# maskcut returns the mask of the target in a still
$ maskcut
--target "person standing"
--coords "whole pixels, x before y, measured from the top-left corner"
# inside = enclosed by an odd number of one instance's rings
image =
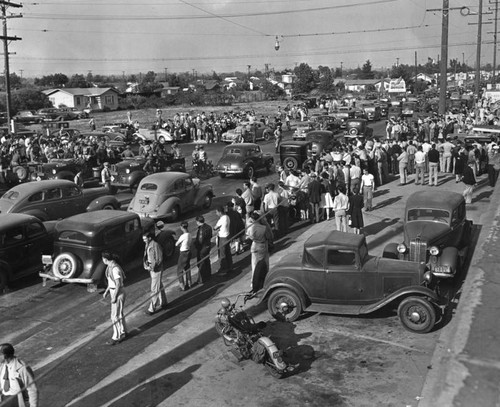
[[[475,163],[471,162],[468,162],[467,166],[465,166],[463,173],[462,180],[465,184],[465,188],[463,192],[463,195],[465,199],[465,203],[468,204],[472,203],[472,196],[476,183],[476,179],[474,173],[474,169]]]
[[[234,202],[230,201],[226,203],[225,214],[229,217],[230,241],[233,246],[236,253],[239,254],[243,253],[243,233],[245,226],[242,216],[238,212],[234,210]]]
[[[489,184],[491,187],[495,187],[498,176],[500,169],[500,150],[499,152],[500,147],[496,144],[491,147],[491,148],[488,154],[488,170],[487,168]]]
[[[359,191],[360,190],[362,190],[361,185],[360,187],[361,183],[362,171],[360,167],[354,163],[352,163],[350,169],[351,188],[351,192],[352,194],[355,188]]]
[[[269,268],[269,242],[272,242],[272,232],[269,225],[264,225],[259,222],[260,215],[256,212],[253,212],[248,218],[249,226],[246,233],[248,238],[252,241],[251,250],[251,265],[252,269],[251,288],[252,292],[256,292],[263,286],[263,282]]]
[[[112,340],[106,343],[113,346],[114,345],[123,341],[127,335],[124,312],[125,291],[124,290],[124,278],[125,276],[123,270],[117,261],[118,259],[116,255],[105,250],[102,254],[102,260],[106,267],[105,274],[107,281],[107,287],[103,295],[105,299],[109,291],[110,295],[111,303],[111,319],[113,330]]]
[[[217,243],[219,255],[220,264],[220,268],[217,272],[224,273],[230,273],[232,270],[232,257],[230,245],[230,220],[227,214],[225,214],[224,210],[225,209],[221,206],[216,209],[216,213],[219,218],[214,228],[214,230],[218,233],[217,238]]]
[[[429,186],[438,186],[438,168],[440,159],[440,155],[438,150],[436,149],[436,145],[433,143],[427,155],[428,156],[429,168]]]
[[[96,126],[95,119],[93,118],[91,118],[89,122],[89,127],[91,131],[95,131],[96,130]]]
[[[206,224],[203,216],[200,215],[196,217],[196,221],[198,228],[194,245],[197,251],[198,277],[198,283],[206,283],[211,277],[211,267],[210,258],[211,240],[213,235],[212,228]]]
[[[338,189],[338,194],[335,198],[333,204],[333,208],[335,216],[336,225],[337,231],[347,232],[347,212],[349,208],[349,199],[345,193],[346,191],[344,186],[340,186]]]
[[[356,187],[352,194],[349,198],[349,205],[347,213],[349,217],[348,223],[351,229],[354,229],[354,234],[360,234],[360,233],[364,226],[363,216],[362,213],[362,209],[364,206],[364,201],[363,196],[359,193],[359,189]]]
[[[263,200],[262,204],[263,204],[262,208],[264,213],[272,219],[272,224],[277,235],[280,229],[282,229],[279,224],[281,220],[279,214],[279,206],[281,199],[280,195],[275,191],[275,187],[274,183],[269,183],[266,187],[266,193]]]
[[[180,251],[178,261],[177,269],[177,273],[179,285],[179,290],[185,291],[192,287],[191,269],[190,267],[192,238],[188,230],[188,222],[182,222],[180,226],[182,233],[175,245],[178,246]]]
[[[365,168],[363,171],[363,174],[361,178],[361,183],[360,188],[363,192],[364,206],[366,211],[372,211],[372,203],[374,188],[375,190],[374,176],[367,171],[369,170]]]
[[[407,181],[407,175],[408,159],[408,155],[405,149],[402,149],[402,152],[398,155],[397,160],[399,163],[400,186],[405,185],[406,185]]]
[[[452,158],[453,154],[452,153],[455,146],[454,144],[450,142],[450,137],[448,136],[442,146],[443,152],[443,166],[442,171],[448,173],[452,172],[451,171],[452,165]]]
[[[102,170],[101,171],[101,182],[108,190],[109,192],[111,189],[111,173],[109,167],[109,162],[104,162],[104,166]]]
[[[251,190],[251,186],[250,182],[244,182],[243,186],[245,187],[241,196],[245,203],[245,209],[247,214],[252,212],[254,209],[254,198]]]
[[[250,179],[251,191],[254,201],[254,210],[260,210],[261,208],[262,199],[263,195],[263,191],[262,186],[258,184],[258,182],[257,177],[253,177]]]
[[[0,365],[0,391],[1,393],[0,402],[2,406],[9,407],[11,406],[38,407],[38,389],[34,378],[34,374],[30,366],[20,359],[15,356],[15,348],[9,343],[4,343],[0,345],[0,351],[3,357],[3,361]]]
[[[317,179],[317,175],[313,172],[311,175],[311,180],[308,184],[307,188],[309,193],[309,199],[311,210],[311,217],[312,223],[319,223],[319,206],[321,199],[321,183]]]
[[[425,181],[425,170],[426,156],[424,152],[423,151],[422,146],[419,145],[415,154],[415,168],[416,172],[415,179],[415,185],[420,185],[418,184],[424,185]]]
[[[145,232],[143,235],[143,240],[145,244],[143,263],[144,269],[150,273],[151,283],[151,298],[149,306],[145,313],[145,314],[150,316],[162,309],[166,308],[167,304],[167,300],[162,280],[162,273],[163,255],[161,247],[154,238],[154,234],[151,232]]]

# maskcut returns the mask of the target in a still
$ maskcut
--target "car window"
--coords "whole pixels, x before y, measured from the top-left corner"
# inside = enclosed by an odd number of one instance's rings
[[[407,216],[407,221],[434,221],[442,223],[448,224],[450,215],[448,211],[444,210],[434,209],[409,209]]]
[[[191,178],[187,178],[184,180],[185,184],[185,189],[188,190],[189,190],[193,188],[193,182]]]
[[[37,237],[35,236],[43,235],[45,231],[45,229],[42,224],[38,223],[30,223],[32,224],[28,224],[26,230],[26,234],[28,238]]]
[[[19,192],[13,191],[7,191],[2,197],[2,199],[17,200],[17,199],[19,196]]]
[[[104,243],[106,244],[111,243],[117,240],[121,239],[124,233],[124,224],[119,224],[121,225],[117,225],[110,228],[104,232]]]
[[[178,180],[177,180],[174,185],[174,191],[181,191],[185,189],[184,184],[184,180],[182,179]]]
[[[3,240],[3,244],[6,246],[14,245],[15,244],[22,241],[24,239],[24,235],[22,226],[18,226],[6,231]]]
[[[143,184],[142,184],[140,189],[146,191],[154,191],[158,189],[158,186],[156,184],[150,183],[145,183]]]
[[[125,233],[130,233],[140,228],[140,223],[138,219],[134,219],[125,223]]]
[[[75,197],[80,195],[80,190],[75,186],[72,186],[68,187],[62,188],[62,196],[65,197]]]
[[[43,200],[43,192],[41,191],[36,193],[35,193],[28,198],[28,201],[31,202],[39,202]]]
[[[56,200],[60,198],[61,196],[61,189],[59,188],[51,188],[53,189],[46,190],[44,193],[44,200],[47,201]]]
[[[452,214],[452,221],[451,221],[453,225],[460,223],[465,216],[465,204],[462,204],[455,208]]]
[[[59,234],[58,239],[60,241],[65,241],[78,243],[85,244],[87,239],[86,238],[84,234],[78,231],[68,230],[67,231],[63,231]]]
[[[329,249],[327,253],[327,265],[332,266],[354,266],[356,259],[355,253],[351,251]]]
[[[225,150],[224,151],[224,155],[234,154],[235,155],[240,155],[241,153],[241,149],[237,148],[230,148]]]

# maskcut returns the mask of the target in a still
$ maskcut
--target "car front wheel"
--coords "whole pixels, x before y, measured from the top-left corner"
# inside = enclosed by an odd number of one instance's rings
[[[300,299],[296,293],[288,289],[279,289],[273,292],[272,292],[268,300],[268,310],[273,317],[278,320],[292,322],[298,319],[302,312],[302,305]]]
[[[202,207],[204,208],[202,209],[209,209],[211,207],[212,203],[212,196],[210,194],[206,194],[208,195],[205,195]]]
[[[176,222],[178,220],[180,213],[180,208],[177,206],[176,206],[172,208],[170,214],[171,212],[171,220],[172,222]]]
[[[401,302],[398,308],[398,315],[404,328],[415,333],[428,333],[434,327],[436,320],[436,311],[432,304],[426,299],[418,297],[408,297]]]
[[[245,178],[250,179],[252,179],[254,175],[255,171],[253,167],[254,166],[248,166],[246,170],[245,171]]]

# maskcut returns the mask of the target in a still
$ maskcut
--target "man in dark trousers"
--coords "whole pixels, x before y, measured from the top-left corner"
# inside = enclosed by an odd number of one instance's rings
[[[312,223],[319,223],[319,206],[321,199],[321,184],[317,179],[317,175],[314,171],[311,175],[311,181],[308,185],[309,196],[309,200],[311,208],[311,219]]]
[[[198,228],[194,245],[197,251],[198,278],[197,283],[206,283],[211,277],[211,267],[210,258],[211,240],[213,235],[212,228],[206,224],[203,216],[200,215],[196,217],[196,221]]]

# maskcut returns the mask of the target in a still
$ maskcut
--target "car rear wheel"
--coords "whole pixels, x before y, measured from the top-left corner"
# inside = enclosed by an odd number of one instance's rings
[[[436,320],[436,311],[432,304],[426,299],[418,297],[408,297],[401,302],[398,308],[398,315],[404,328],[415,333],[427,333],[434,327]]]
[[[302,305],[300,299],[296,293],[288,289],[279,289],[273,292],[272,292],[268,300],[268,310],[273,317],[278,320],[292,322],[299,318],[302,312]]]
[[[165,137],[164,136],[160,136],[158,140],[160,143],[164,143],[165,141]]]
[[[104,205],[102,209],[105,210],[113,210],[115,209],[113,205],[111,204],[108,204]]]
[[[296,158],[294,157],[286,157],[283,162],[283,166],[287,169],[290,170],[299,168],[298,167],[298,162]]]
[[[245,171],[245,177],[248,179],[254,178],[253,177],[255,173],[254,167],[250,165],[250,166],[247,167]]]
[[[209,209],[211,207],[212,203],[212,196],[210,194],[206,194],[208,195],[205,195],[202,207],[204,208],[202,209]]]
[[[172,222],[176,222],[178,219],[180,214],[180,210],[179,206],[174,206],[171,210],[171,218]]]
[[[264,132],[263,137],[265,141],[269,141],[271,137],[270,133],[268,132]]]
[[[79,262],[76,256],[72,253],[63,253],[58,255],[54,261],[53,266],[53,272],[56,277],[61,278],[71,278],[76,275],[79,270]]]

